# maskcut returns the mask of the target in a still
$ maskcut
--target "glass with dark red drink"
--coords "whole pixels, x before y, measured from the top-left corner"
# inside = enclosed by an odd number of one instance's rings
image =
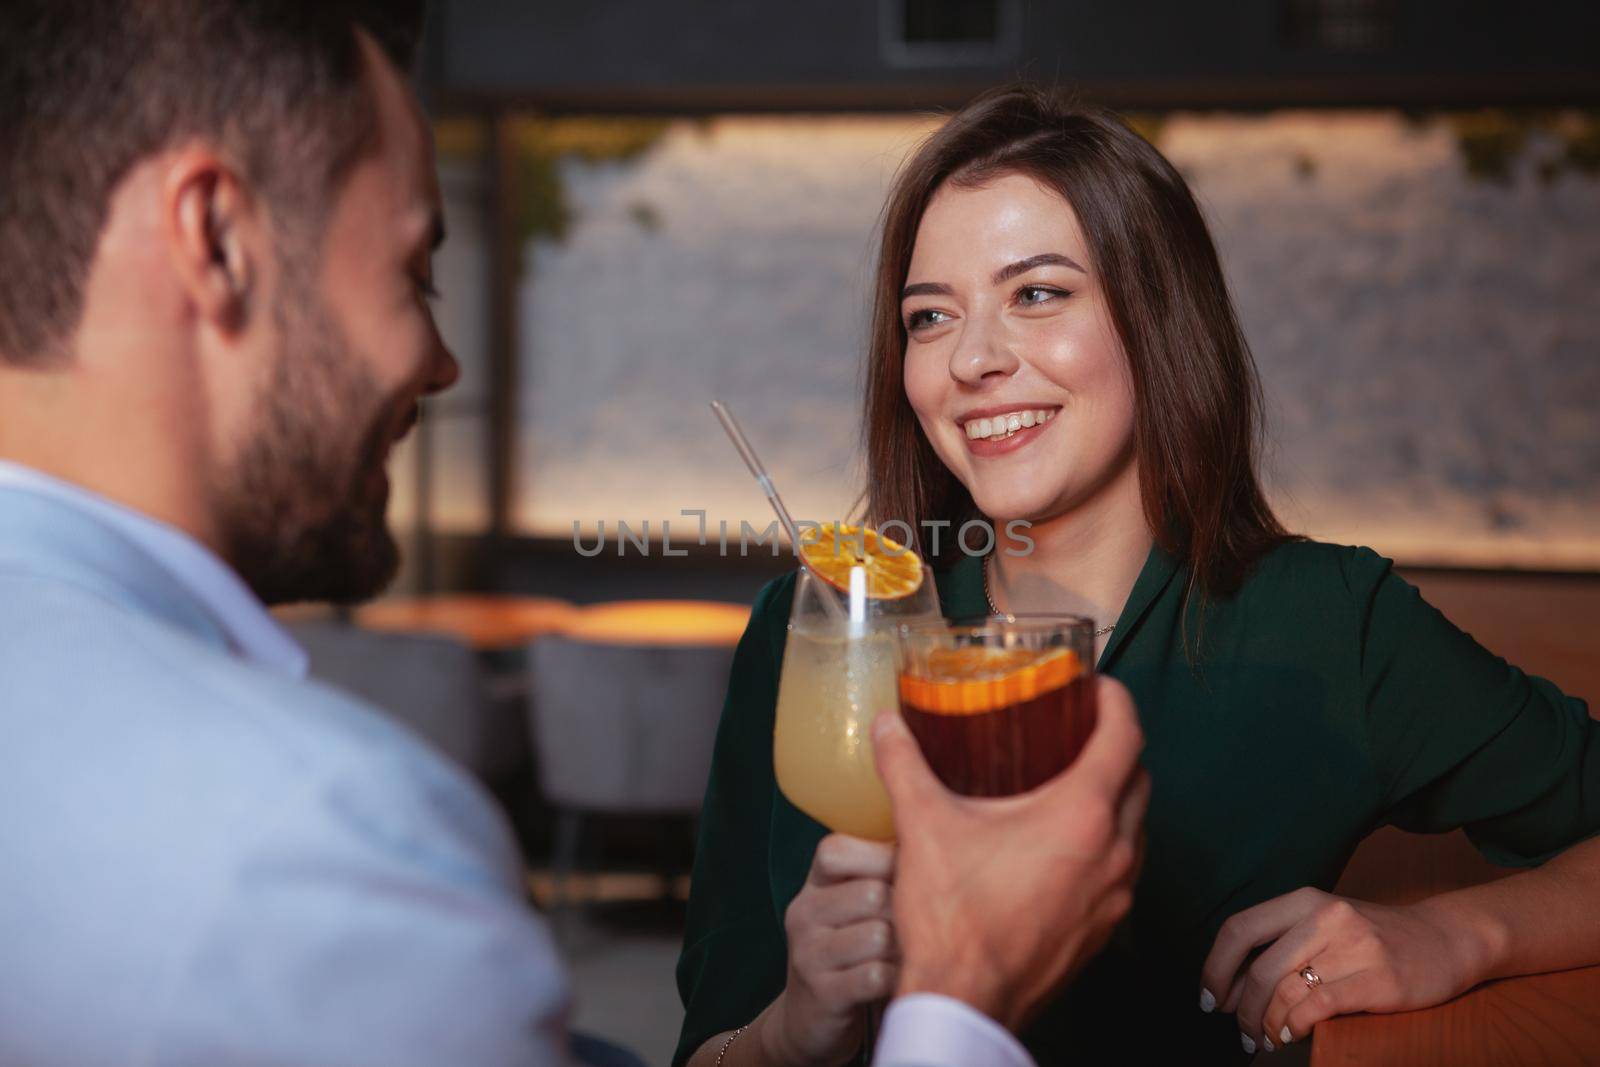
[[[1093,680],[1094,626],[1088,618],[1063,615],[1009,615],[951,623],[928,623],[901,627],[899,689],[903,717],[935,773],[952,791],[971,796],[1004,796],[1031,790],[1060,772],[1076,758],[1094,728],[1097,713]]]

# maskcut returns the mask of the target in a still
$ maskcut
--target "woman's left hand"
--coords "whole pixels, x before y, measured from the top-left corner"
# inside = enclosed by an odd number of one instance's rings
[[[1289,1041],[1302,1039],[1323,1019],[1355,1012],[1396,1012],[1436,1005],[1480,982],[1487,969],[1487,946],[1463,918],[1437,899],[1406,906],[1386,906],[1342,898],[1308,887],[1267,901],[1233,915],[1223,925],[1203,966],[1201,1002],[1235,1014],[1247,1051],[1258,1044],[1269,1051]],[[1300,973],[1308,965],[1321,982],[1313,986]],[[1248,957],[1259,946],[1267,947],[1251,961]]]

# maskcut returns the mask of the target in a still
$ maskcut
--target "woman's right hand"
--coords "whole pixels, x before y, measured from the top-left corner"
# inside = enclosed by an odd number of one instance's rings
[[[788,946],[787,987],[768,1011],[760,1030],[765,1062],[786,1067],[829,1067],[846,1062],[860,1049],[863,1039],[864,1006],[883,1001],[893,993],[898,979],[898,949],[892,927],[892,886],[895,846],[833,833],[818,844],[807,881],[784,914]]]

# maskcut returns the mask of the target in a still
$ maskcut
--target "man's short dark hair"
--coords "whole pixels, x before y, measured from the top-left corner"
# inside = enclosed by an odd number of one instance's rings
[[[140,160],[190,139],[205,139],[225,152],[277,215],[302,228],[317,226],[332,203],[332,190],[369,143],[374,127],[371,101],[363,90],[355,27],[368,31],[402,70],[410,68],[420,33],[423,0],[3,0],[0,4],[0,363],[42,366],[58,361],[81,316],[86,279],[115,187]]]

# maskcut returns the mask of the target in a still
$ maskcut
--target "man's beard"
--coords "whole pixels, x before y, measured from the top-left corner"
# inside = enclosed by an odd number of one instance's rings
[[[380,472],[394,429],[387,406],[378,409],[353,458],[340,429],[382,395],[377,383],[345,341],[320,298],[305,285],[289,283],[273,309],[281,348],[260,400],[258,423],[222,483],[213,489],[225,556],[264,604],[309,601],[351,603],[370,598],[387,586],[399,568],[399,550],[386,525],[387,485]],[[315,275],[286,265],[285,278]]]

